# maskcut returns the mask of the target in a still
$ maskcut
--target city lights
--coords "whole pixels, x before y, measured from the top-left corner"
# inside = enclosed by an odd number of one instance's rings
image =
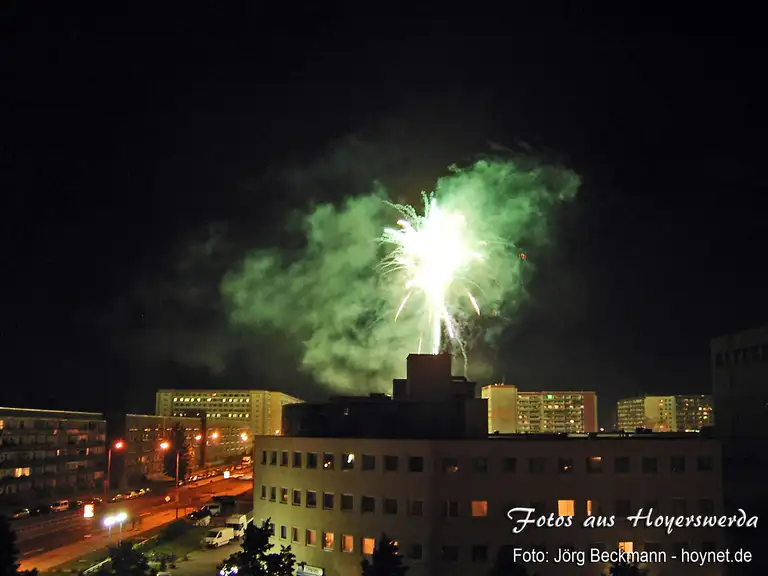
[[[248,436],[247,433],[244,432],[240,434],[240,436],[241,440],[245,442],[246,441],[248,440]]]
[[[120,440],[114,443],[114,449],[119,450],[123,448],[124,446],[124,442]]]
[[[202,435],[200,434],[198,434],[193,438],[196,439],[194,440],[199,442],[202,438]]]
[[[83,517],[86,518],[93,518],[95,513],[94,511],[95,507],[94,504],[85,504],[83,508]]]
[[[127,513],[121,512],[113,516],[108,516],[103,519],[103,525],[108,528],[109,528],[115,525],[124,523],[127,519]]]
[[[166,441],[164,441],[158,446],[163,450],[168,450],[170,447],[170,443]]]
[[[219,436],[218,432],[212,432],[211,435],[211,439],[215,439],[214,440],[218,439]]]

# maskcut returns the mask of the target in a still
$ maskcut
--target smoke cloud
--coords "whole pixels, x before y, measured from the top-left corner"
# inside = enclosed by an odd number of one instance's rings
[[[383,229],[394,225],[399,216],[388,202],[395,197],[381,185],[371,185],[371,193],[351,197],[339,204],[319,204],[309,213],[287,219],[295,224],[290,232],[305,241],[299,250],[262,249],[251,252],[226,274],[221,289],[230,323],[239,334],[274,334],[298,347],[302,369],[318,381],[339,392],[354,393],[389,390],[392,378],[403,375],[405,357],[416,350],[421,319],[418,314],[404,314],[394,323],[394,315],[405,293],[395,278],[380,276],[379,263],[387,251],[379,242]],[[535,254],[549,245],[553,216],[559,206],[575,197],[580,179],[570,170],[525,159],[497,157],[480,160],[465,168],[454,166],[433,187],[439,204],[462,212],[472,232],[489,239],[489,251],[484,267],[473,280],[479,285],[478,299],[485,315],[476,322],[466,315],[464,327],[472,376],[472,349],[492,342],[502,329],[514,321],[515,313],[527,297],[525,280],[535,265]],[[487,367],[486,361],[479,361],[478,367]]]

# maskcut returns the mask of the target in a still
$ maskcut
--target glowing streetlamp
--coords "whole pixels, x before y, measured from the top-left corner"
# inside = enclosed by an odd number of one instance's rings
[[[127,514],[125,512],[121,512],[113,516],[108,516],[103,519],[103,524],[108,530],[108,538],[111,539],[111,530],[114,525],[119,525],[119,542],[122,538],[122,527],[127,518]]]
[[[215,440],[219,438],[219,433],[214,431],[214,432],[211,433],[211,439]]]
[[[202,436],[203,435],[199,434],[194,437],[195,441],[199,442],[200,441],[202,440]]]
[[[240,438],[243,442],[247,442],[248,440],[248,434],[244,432],[240,434]]]
[[[179,513],[179,470],[180,456],[180,452],[177,448],[175,463],[176,461],[175,472],[175,512],[176,518],[178,521]],[[160,444],[160,448],[164,451],[168,451],[171,447],[171,443],[165,441]]]
[[[110,487],[111,481],[111,467],[112,453],[113,449],[118,451],[124,448],[125,444],[122,440],[118,440],[112,444],[108,450],[108,460],[107,465],[106,476],[104,486],[104,501],[107,502],[108,500],[108,492]]]

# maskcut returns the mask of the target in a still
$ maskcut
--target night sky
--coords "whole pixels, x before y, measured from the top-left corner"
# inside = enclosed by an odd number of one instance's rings
[[[487,150],[489,142],[530,149],[569,166],[583,177],[580,195],[558,219],[553,247],[537,257],[537,274],[529,286],[532,297],[506,333],[497,353],[496,376],[525,389],[597,389],[605,424],[617,398],[642,393],[706,393],[709,389],[709,338],[761,324],[768,320],[768,177],[765,168],[766,100],[759,50],[738,38],[617,40],[597,36],[572,26],[525,38],[479,33],[473,38],[438,20],[424,20],[400,30],[368,21],[366,32],[336,16],[307,16],[304,24],[234,10],[141,16],[17,11],[8,13],[2,47],[0,182],[3,190],[4,284],[2,404],[43,408],[152,411],[157,387],[270,387],[315,400],[329,393],[300,371],[295,354],[272,352],[269,341],[231,336],[217,300],[220,278],[251,247],[279,247],[283,219],[290,211],[364,192],[374,179],[387,178],[407,197],[430,185],[447,165]],[[222,255],[179,266],[212,235],[228,246]],[[305,190],[280,188],[281,174],[308,174]],[[324,179],[316,175],[347,152],[356,161]],[[197,342],[192,352],[180,355],[167,343],[181,334]],[[184,297],[195,286],[194,310]],[[205,359],[192,358],[203,346]]]

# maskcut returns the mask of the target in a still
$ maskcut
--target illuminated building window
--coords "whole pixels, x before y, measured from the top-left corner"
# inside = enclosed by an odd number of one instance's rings
[[[325,532],[323,534],[323,550],[331,551],[335,549],[334,548],[335,538],[333,533]]]
[[[558,516],[565,517],[571,517],[575,516],[575,500],[558,500]]]
[[[588,473],[602,473],[602,458],[598,456],[593,457],[588,457],[586,460],[586,468]]]
[[[362,538],[362,545],[361,550],[363,555],[371,555],[374,553],[375,545],[375,538]]]
[[[288,504],[288,488],[281,488],[280,491],[280,503],[283,504]]]
[[[471,512],[473,517],[486,517],[488,514],[488,501],[471,501]]]
[[[449,473],[453,473],[458,472],[460,468],[458,459],[454,458],[442,458],[441,463],[441,467],[443,472]]]
[[[558,467],[559,473],[563,474],[572,473],[573,471],[573,459],[567,458],[560,458],[558,461]]]
[[[316,546],[316,540],[317,534],[316,530],[308,529],[305,532],[305,546]]]
[[[351,553],[354,551],[354,544],[353,546],[354,538],[352,535],[342,535],[341,548],[342,552]]]
[[[329,453],[323,453],[323,469],[330,470],[334,470],[335,458],[333,454]]]
[[[619,542],[618,545],[618,550],[619,550],[626,553],[630,553],[634,552],[634,547],[633,542],[626,541],[624,542]]]
[[[342,470],[354,470],[355,454],[342,454]]]

